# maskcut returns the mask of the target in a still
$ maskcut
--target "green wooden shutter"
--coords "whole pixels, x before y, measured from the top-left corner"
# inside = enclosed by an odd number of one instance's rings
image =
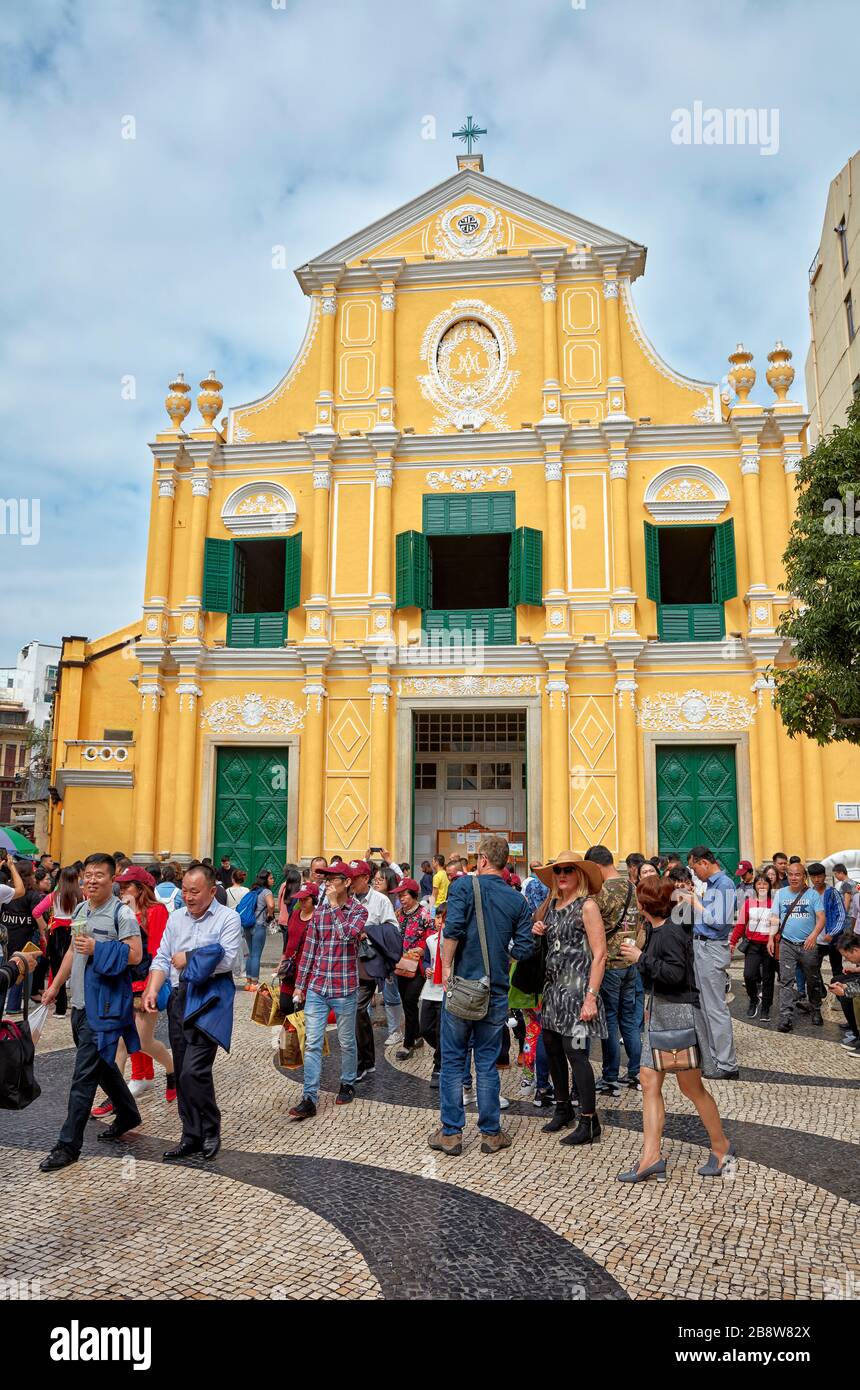
[[[528,527],[520,527],[512,533],[509,569],[509,601],[511,605],[523,604],[542,605],[542,532]]]
[[[648,598],[659,604],[661,600],[659,538],[659,529],[647,521],[644,525],[645,537],[646,584],[646,591]]]
[[[232,541],[218,538],[206,538],[204,544],[204,569],[202,601],[203,610],[213,612],[227,613],[231,611],[233,598],[233,578],[234,546]]]
[[[422,518],[424,534],[443,534],[446,528],[447,516],[447,498],[443,496],[436,496],[424,495],[423,500],[423,511]]]
[[[723,603],[737,596],[736,557],[733,518],[715,527],[713,543],[714,570],[713,575],[713,602]]]
[[[489,530],[495,533],[506,531],[513,531],[515,527],[515,493],[500,493],[491,495],[488,499],[490,503],[490,515]]]
[[[285,557],[284,612],[288,612],[300,605],[302,547],[302,532],[285,538]]]
[[[396,608],[415,607],[423,609],[428,606],[428,573],[429,565],[427,539],[421,532],[408,531],[397,534],[395,540]]]

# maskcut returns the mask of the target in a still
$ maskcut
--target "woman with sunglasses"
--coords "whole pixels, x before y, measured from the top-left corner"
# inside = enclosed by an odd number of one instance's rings
[[[607,956],[605,932],[600,912],[593,897],[603,886],[599,867],[566,850],[552,863],[536,871],[538,876],[551,890],[538,912],[533,929],[536,935],[547,935],[546,970],[542,1001],[542,1032],[554,1088],[555,1108],[551,1119],[542,1130],[552,1134],[574,1123],[570,1084],[571,1068],[579,1102],[580,1116],[577,1128],[558,1142],[569,1145],[590,1144],[600,1137],[601,1129],[596,1110],[595,1079],[586,1051],[589,1038],[605,1038],[608,1034],[600,992]]]

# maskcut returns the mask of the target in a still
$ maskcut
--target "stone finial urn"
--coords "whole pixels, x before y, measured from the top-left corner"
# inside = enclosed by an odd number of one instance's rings
[[[208,376],[200,382],[200,392],[197,398],[198,408],[207,428],[213,428],[215,419],[223,404],[223,383],[217,379],[214,370],[211,370]]]
[[[752,365],[753,354],[744,348],[743,343],[738,343],[736,350],[728,358],[731,369],[728,374],[728,380],[737,395],[739,404],[745,404],[756,381],[756,371]]]
[[[183,423],[191,408],[190,395],[190,386],[185,382],[184,373],[179,372],[169,384],[169,393],[165,400],[165,407],[175,429],[181,431]]]
[[[766,379],[780,402],[785,401],[795,376],[795,370],[791,364],[792,352],[778,339],[774,348],[768,355],[768,361],[770,365],[766,373]]]

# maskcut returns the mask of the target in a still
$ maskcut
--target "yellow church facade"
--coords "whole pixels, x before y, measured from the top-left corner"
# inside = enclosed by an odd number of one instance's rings
[[[272,391],[220,417],[224,389],[213,373],[202,380],[193,427],[190,386],[178,375],[165,402],[171,427],[156,435],[143,614],[125,628],[98,640],[65,639],[55,711],[51,852],[65,862],[96,848],[122,848],[139,860],[230,854],[250,871],[337,850],[349,857],[379,846],[414,865],[438,848],[470,847],[475,824],[506,832],[520,862],[601,841],[622,854],[711,843],[726,862],[782,850],[821,857],[849,841],[838,804],[860,780],[858,751],[787,739],[772,702],[771,666],[791,659],[775,629],[788,597],[778,588],[808,416],[791,398],[791,353],[777,343],[759,385],[751,356],[740,345],[730,358],[730,390],[683,376],[663,362],[640,324],[631,288],[645,266],[645,248],[486,176],[480,156],[461,156],[454,176],[297,270],[309,307],[307,332],[291,367]]]

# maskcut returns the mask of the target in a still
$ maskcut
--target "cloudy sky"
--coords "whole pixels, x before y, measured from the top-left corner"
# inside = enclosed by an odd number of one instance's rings
[[[0,497],[40,499],[40,543],[0,534],[4,597],[0,667],[28,640],[104,634],[135,616],[141,606],[151,456],[146,444],[167,422],[162,403],[171,374],[180,369],[194,385],[214,366],[225,385],[225,408],[267,392],[285,371],[305,330],[306,303],[290,271],[272,270],[272,246],[282,244],[293,267],[454,172],[456,145],[448,136],[470,112],[490,131],[483,143],[487,173],[648,245],[648,267],[634,290],[646,330],[670,364],[692,376],[720,379],[727,354],[741,337],[756,353],[758,369],[777,336],[794,349],[801,396],[807,337],[807,268],[817,247],[828,183],[858,145],[856,58],[860,29],[856,0],[651,0],[431,0],[47,0],[0,10],[0,173],[4,197],[0,291]],[[778,148],[768,156],[755,147],[674,144],[672,112],[695,105],[778,112]],[[426,116],[436,117],[438,139],[422,139]],[[124,399],[123,379],[134,378],[135,399]]]

